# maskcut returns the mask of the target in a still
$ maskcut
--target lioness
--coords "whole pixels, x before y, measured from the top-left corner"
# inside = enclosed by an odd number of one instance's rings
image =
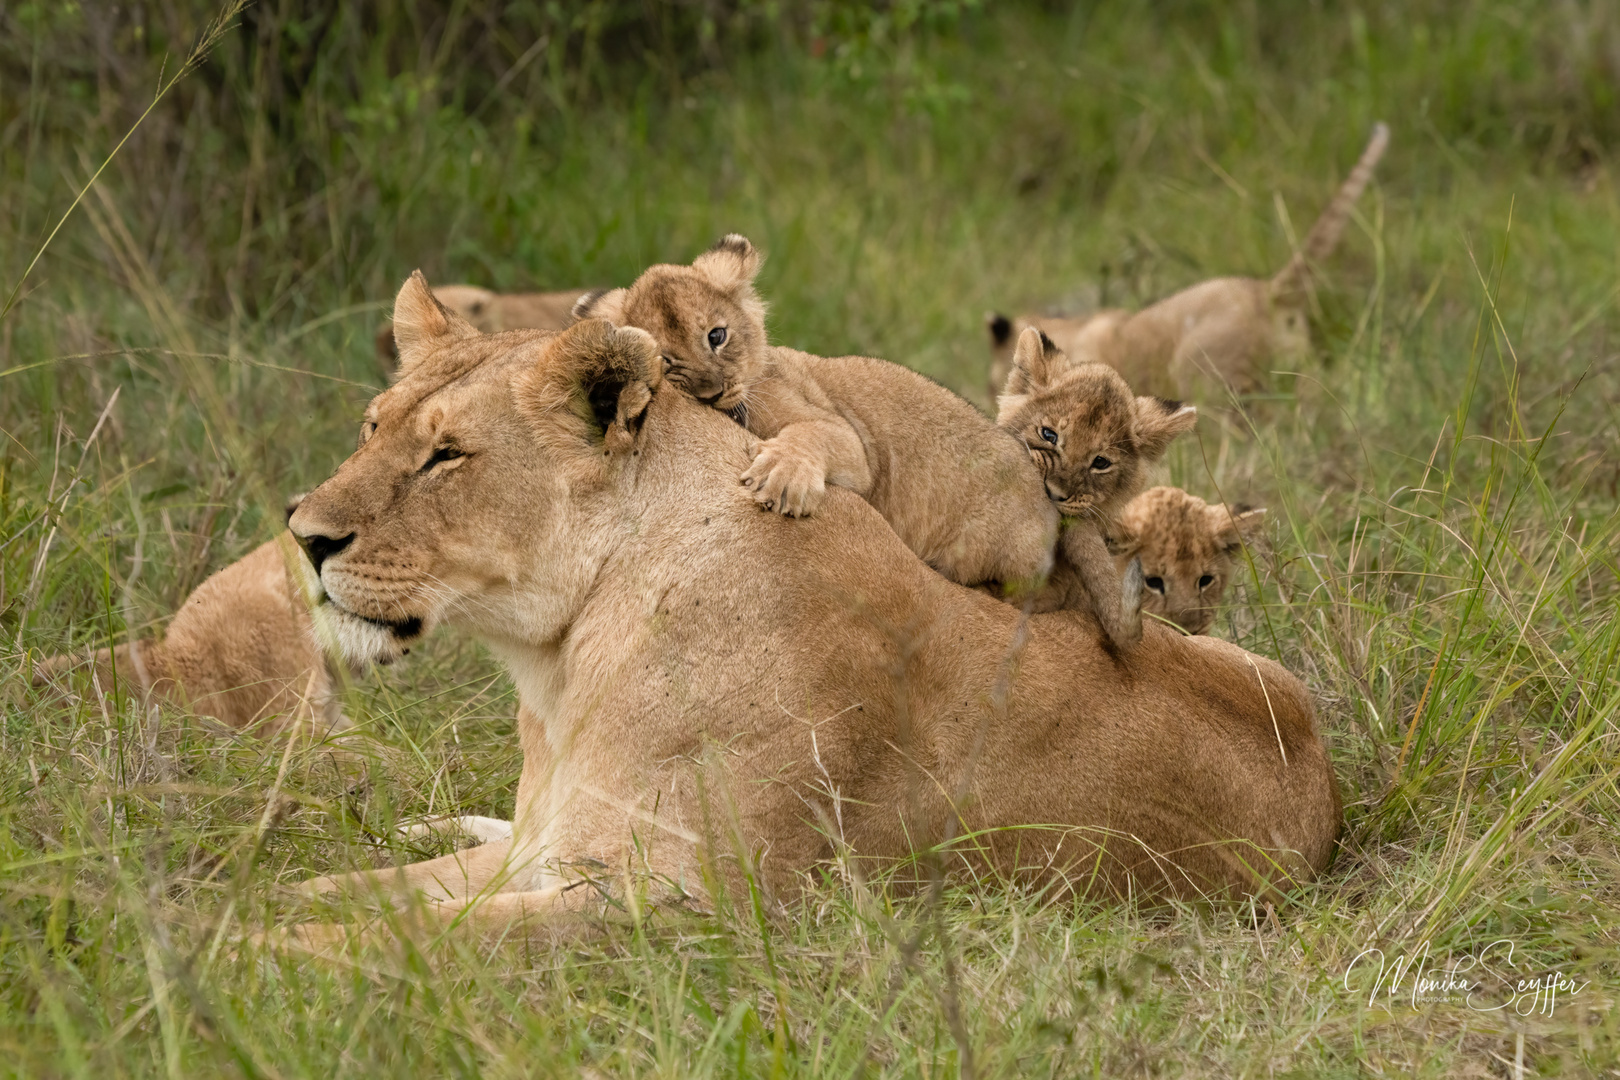
[[[1312,268],[1330,255],[1388,143],[1388,127],[1378,122],[1362,156],[1286,266],[1271,280],[1229,277],[1201,282],[1135,313],[1110,308],[1079,319],[1024,316],[1014,320],[994,313],[988,319],[993,354],[989,375],[991,394],[1000,393],[1008,377],[1017,336],[1027,326],[1042,328],[1076,362],[1102,362],[1116,368],[1138,391],[1186,398],[1199,392],[1250,392],[1263,386],[1274,359],[1304,356],[1310,345],[1306,306]]]
[[[572,307],[587,290],[580,289],[545,292],[502,294],[474,285],[455,284],[435,287],[435,295],[442,303],[482,331],[491,332],[525,328],[560,330],[572,323]],[[375,335],[375,348],[379,365],[390,374],[398,357],[391,320],[380,327]]]
[[[1109,547],[1121,569],[1135,560],[1145,578],[1141,611],[1164,618],[1192,634],[1205,634],[1212,624],[1241,549],[1261,524],[1266,510],[1237,508],[1235,512],[1222,505],[1213,505],[1176,487],[1160,486],[1143,493],[1129,503],[1110,532]]]
[[[1178,402],[1134,394],[1117,372],[1101,363],[1071,364],[1048,336],[1032,326],[1021,334],[1005,393],[1000,397],[997,424],[1024,443],[1042,475],[1046,492],[1064,516],[1058,559],[1050,582],[1036,601],[1037,609],[1082,608],[1096,616],[1114,646],[1132,645],[1140,636],[1144,566],[1130,558],[1117,568],[1105,541],[1120,513],[1141,488],[1145,469],[1162,456],[1172,439],[1196,424],[1197,409]]]
[[[816,865],[838,853],[884,865],[958,836],[949,856],[982,873],[1104,896],[1267,892],[1307,878],[1328,864],[1341,821],[1337,787],[1303,686],[1279,665],[1212,638],[1187,638],[1153,625],[1122,664],[1101,651],[1097,624],[1079,612],[1032,616],[931,573],[862,498],[834,487],[809,520],[762,513],[737,478],[758,453],[756,437],[662,380],[660,349],[646,333],[590,318],[563,332],[483,335],[437,303],[419,273],[404,285],[395,308],[402,377],[366,409],[359,449],[299,505],[289,524],[315,564],[339,638],[354,662],[389,658],[441,624],[478,636],[508,668],[520,692],[519,735],[524,755],[512,839],[398,869],[309,882],[310,892],[365,888],[440,901],[423,910],[426,919],[501,934],[516,922],[554,926],[600,903],[629,874],[667,884],[661,896],[744,889],[744,870],[776,902],[792,899]],[[309,926],[293,935],[313,945],[328,933]]]
[[[689,266],[655,265],[627,288],[583,296],[574,311],[579,318],[600,317],[649,332],[659,344],[667,377],[698,399],[728,414],[764,441],[740,478],[759,505],[791,517],[815,514],[831,484],[859,493],[880,512],[907,545],[940,573],[961,584],[1030,585],[1046,575],[1059,519],[1022,447],[958,395],[901,365],[863,356],[823,357],[767,344],[765,306],[752,285],[764,258],[745,237],[730,233]]]

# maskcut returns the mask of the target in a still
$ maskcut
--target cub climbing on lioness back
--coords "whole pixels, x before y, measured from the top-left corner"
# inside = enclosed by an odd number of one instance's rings
[[[1201,282],[1135,313],[1111,308],[1078,318],[989,316],[992,355],[990,386],[995,393],[1008,377],[1017,336],[1030,325],[1046,332],[1076,362],[1102,362],[1115,368],[1137,391],[1186,397],[1250,392],[1263,386],[1275,360],[1302,357],[1310,348],[1307,314],[1308,292],[1314,267],[1331,254],[1388,143],[1388,127],[1378,123],[1360,159],[1286,266],[1271,279],[1224,277]]]
[[[665,377],[697,399],[726,413],[763,441],[740,480],[760,506],[792,517],[816,514],[830,483],[857,492],[879,511],[909,548],[945,577],[967,585],[996,583],[1017,589],[1039,583],[1050,567],[1058,515],[1024,449],[961,397],[899,364],[861,356],[823,357],[767,344],[764,304],[753,287],[763,257],[745,237],[730,233],[688,265],[654,265],[629,287],[583,297],[573,312],[578,319],[601,318],[648,332],[658,343]]]
[[[1126,506],[1110,535],[1109,546],[1120,566],[1139,560],[1144,580],[1142,610],[1177,625],[1190,634],[1204,634],[1210,629],[1240,552],[1262,524],[1265,510],[1211,504],[1176,487],[1160,486],[1140,494]]]
[[[1057,564],[1039,608],[1085,608],[1091,610],[1116,646],[1133,644],[1141,635],[1140,602],[1143,582],[1142,567],[1129,561],[1122,580],[1104,540],[1120,512],[1142,487],[1145,468],[1163,455],[1172,439],[1196,425],[1196,408],[1154,397],[1136,396],[1116,371],[1102,364],[1072,364],[1045,334],[1031,327],[1020,336],[1006,390],[999,399],[998,425],[1024,443],[1041,474],[1046,492],[1064,516]]]

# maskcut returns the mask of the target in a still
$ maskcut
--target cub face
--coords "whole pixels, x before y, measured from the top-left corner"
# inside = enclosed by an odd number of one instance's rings
[[[1140,558],[1144,577],[1143,610],[1174,623],[1190,634],[1205,634],[1213,623],[1221,598],[1238,565],[1237,557],[1244,543],[1259,529],[1265,509],[1231,511],[1223,505],[1213,505],[1176,487],[1156,487],[1134,498],[1124,510],[1110,538],[1109,549],[1121,564],[1132,558]]]
[[[576,319],[603,318],[621,326],[634,326],[651,334],[660,347],[666,378],[700,401],[729,412],[744,402],[748,389],[763,376],[767,363],[765,306],[752,285],[764,258],[743,235],[729,233],[689,266],[658,265],[648,268],[630,287],[582,296],[572,311]]]
[[[1042,331],[1029,327],[1020,336],[1008,382],[1000,401],[997,424],[1023,442],[1043,476],[1048,496],[1064,515],[1112,519],[1139,490],[1145,467],[1162,455],[1172,439],[1196,424],[1196,408],[1176,402],[1133,394],[1122,378],[1110,367],[1095,363],[1072,364]]]

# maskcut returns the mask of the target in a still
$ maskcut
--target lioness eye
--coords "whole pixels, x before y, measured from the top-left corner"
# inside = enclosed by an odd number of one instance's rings
[[[712,349],[717,349],[727,340],[727,330],[723,327],[718,327],[711,329],[708,333],[708,343]]]
[[[437,448],[422,467],[421,471],[425,472],[444,462],[456,459],[465,456],[464,452],[449,445]]]
[[[358,446],[364,446],[365,444],[377,429],[377,423],[368,421],[363,423],[358,441]]]
[[[1057,433],[1050,428],[1042,426],[1039,430],[1039,434],[1042,439],[1047,442],[1055,445],[1057,441]]]
[[[1165,587],[1162,577],[1152,576],[1145,579],[1144,583],[1146,587],[1155,592],[1163,595],[1165,591]]]
[[[1104,472],[1112,467],[1113,462],[1103,456],[1099,455],[1094,458],[1091,464],[1091,468],[1095,471]]]
[[[1201,589],[1206,588],[1212,584],[1214,580],[1213,576],[1209,574],[1204,574],[1198,580],[1198,584]]]

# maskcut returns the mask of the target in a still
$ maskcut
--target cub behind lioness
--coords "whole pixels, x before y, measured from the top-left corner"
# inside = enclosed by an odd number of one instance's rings
[[[1134,644],[1141,635],[1142,566],[1129,560],[1122,579],[1105,540],[1121,512],[1142,487],[1146,467],[1163,455],[1172,439],[1196,425],[1197,409],[1178,402],[1134,394],[1117,372],[1103,364],[1072,364],[1046,335],[1031,327],[1020,336],[1006,390],[999,399],[998,425],[1024,443],[1041,474],[1047,494],[1065,517],[1057,563],[1050,583],[1037,603],[1038,608],[1090,609],[1116,646]]]
[[[1135,313],[1111,308],[1080,318],[1021,317],[1015,320],[995,313],[987,320],[993,354],[989,378],[992,393],[999,392],[1009,373],[1017,337],[1026,326],[1042,329],[1076,362],[1102,362],[1115,368],[1137,391],[1186,397],[1203,392],[1250,392],[1263,386],[1273,360],[1303,356],[1311,345],[1306,310],[1312,267],[1331,255],[1388,142],[1388,128],[1379,122],[1360,159],[1286,266],[1272,279],[1226,277],[1203,281]]]
[[[907,546],[943,575],[962,584],[1032,585],[1048,571],[1059,517],[1024,449],[963,399],[915,372],[887,361],[857,356],[827,358],[767,344],[764,305],[752,285],[763,258],[746,238],[731,233],[687,266],[659,265],[647,269],[629,288],[584,296],[573,312],[580,319],[598,317],[646,331],[658,342],[666,377],[699,400],[726,412],[764,442],[740,480],[761,507],[794,517],[815,514],[830,483],[856,491],[883,515]]]
[[[1176,624],[1190,634],[1205,634],[1211,627],[1242,548],[1255,535],[1263,521],[1265,510],[1211,504],[1176,487],[1159,486],[1140,494],[1125,507],[1109,536],[1109,547],[1121,565],[1139,561],[1144,579],[1142,611]]]

